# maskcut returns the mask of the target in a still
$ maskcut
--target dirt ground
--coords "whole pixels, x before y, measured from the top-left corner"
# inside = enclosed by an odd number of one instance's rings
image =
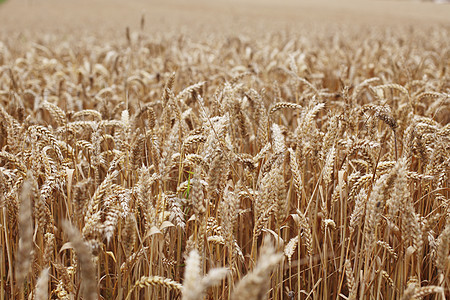
[[[450,26],[450,4],[437,5],[429,2],[407,1],[357,0],[286,0],[282,1],[270,0],[225,0],[217,1],[195,0],[149,0],[38,0],[10,0],[0,6],[0,33],[7,34],[13,32],[46,32],[73,33],[82,32],[99,33],[124,31],[124,27],[139,28],[141,16],[145,14],[145,30],[159,32],[170,29],[193,34],[197,32],[218,32],[231,33],[235,32],[276,30],[281,27],[294,29],[301,26],[334,25],[366,26],[371,27],[382,25],[395,26],[400,24],[413,27],[432,25]]]

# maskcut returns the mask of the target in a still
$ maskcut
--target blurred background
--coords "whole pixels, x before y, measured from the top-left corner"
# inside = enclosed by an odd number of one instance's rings
[[[81,0],[6,0],[0,6],[0,32],[60,32],[70,30],[74,33],[91,32],[89,33],[123,31],[128,25],[130,29],[139,28],[142,15],[145,15],[145,30],[148,32],[166,30],[177,30],[194,33],[199,31],[222,30],[224,33],[249,30],[275,30],[279,28],[294,28],[307,25],[336,24],[369,26],[405,24],[412,27],[417,26],[438,24],[444,26],[450,26],[450,4],[435,4],[444,1],[378,0],[286,0],[282,1],[268,0],[223,0],[219,1],[187,0]]]

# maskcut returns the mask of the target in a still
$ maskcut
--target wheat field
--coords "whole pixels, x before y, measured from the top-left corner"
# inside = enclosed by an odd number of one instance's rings
[[[268,0],[260,6],[247,0],[239,13],[228,7],[193,1],[191,15],[180,1],[175,9],[154,3],[154,10],[119,23],[122,6],[116,7],[113,21],[111,7],[98,15],[103,30],[93,31],[94,21],[87,15],[61,24],[51,5],[66,5],[77,17],[83,14],[69,3],[6,3],[0,10],[4,23],[0,48],[0,299],[399,299],[450,299],[450,25],[442,16],[448,9],[425,4],[392,14],[395,18],[367,26],[386,12],[389,6],[364,11],[348,1],[328,11],[322,2],[305,7],[304,15],[316,10],[337,19],[354,16],[353,22],[319,23],[315,14],[298,24],[288,12],[292,7],[271,11]],[[223,7],[220,25],[211,23],[209,13]],[[161,12],[173,9],[177,20],[158,18]],[[25,16],[14,24],[7,21],[16,13]],[[188,22],[198,22],[187,28],[174,26]],[[29,13],[30,5],[45,15]],[[130,8],[142,4],[139,0],[132,0]]]

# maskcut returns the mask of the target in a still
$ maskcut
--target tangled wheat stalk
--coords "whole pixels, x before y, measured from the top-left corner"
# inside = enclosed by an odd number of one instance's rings
[[[363,31],[364,41],[355,37],[351,28],[333,32],[333,37],[319,29],[307,31],[300,39],[274,32],[261,39],[236,36],[225,38],[216,35],[199,43],[173,33],[151,36],[140,33],[138,37],[128,27],[126,36],[106,43],[101,37],[62,41],[60,35],[38,43],[16,42],[11,38],[0,44],[0,259],[0,298],[70,299],[74,298],[183,299],[312,299],[385,299],[448,298],[450,285],[449,240],[450,101],[448,28],[393,32]]]

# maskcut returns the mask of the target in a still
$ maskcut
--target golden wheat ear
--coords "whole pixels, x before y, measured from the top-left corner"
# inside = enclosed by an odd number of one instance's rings
[[[31,268],[33,245],[33,228],[32,207],[32,203],[35,193],[36,182],[31,171],[28,170],[27,177],[23,183],[20,193],[20,203],[18,215],[19,235],[18,251],[17,253],[15,273],[16,279],[19,286],[24,282]]]
[[[62,222],[62,227],[65,233],[77,255],[77,259],[80,267],[80,274],[83,285],[82,286],[82,293],[85,299],[93,300],[98,298],[97,287],[97,282],[94,262],[92,253],[87,243],[83,239],[81,233],[68,221],[66,220]]]
[[[232,294],[232,299],[237,300],[246,299],[251,300],[264,299],[269,289],[268,281],[270,281],[270,277],[273,271],[283,258],[282,252],[277,251],[273,243],[270,238],[266,237],[264,240],[263,245],[260,249],[260,254],[257,262],[253,270],[240,280],[237,284]]]

